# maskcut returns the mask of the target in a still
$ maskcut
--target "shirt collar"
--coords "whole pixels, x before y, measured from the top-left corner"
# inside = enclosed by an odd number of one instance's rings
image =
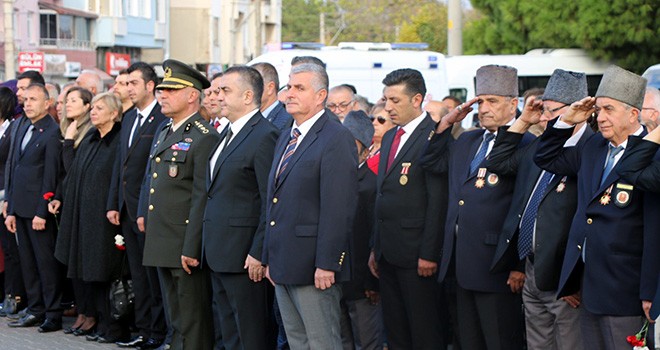
[[[405,125],[401,127],[404,131],[406,135],[407,134],[410,135],[424,119],[426,115],[427,112],[423,112],[423,113],[414,119],[409,122]]]
[[[301,135],[306,135],[310,130],[317,120],[325,113],[325,109],[323,109],[309,119],[305,121],[300,125],[298,125],[294,120],[293,128],[292,126],[291,132],[293,132],[293,129],[297,128]]]
[[[640,127],[631,135],[635,136],[639,136],[644,130],[644,127],[640,125]],[[626,149],[628,141],[628,138],[627,138],[618,146],[622,146],[624,150]],[[610,142],[609,144],[613,146],[611,147],[618,147],[616,146]]]
[[[194,115],[198,112],[196,112],[181,120],[181,121],[177,123],[172,125],[172,132],[174,132],[182,125],[187,121]]]
[[[151,113],[157,102],[157,101],[154,97],[154,99],[144,110],[140,110],[137,106],[135,106],[137,113],[145,117],[149,116]]]
[[[236,120],[235,122],[229,124],[233,135],[237,135],[252,117],[257,113],[259,109],[254,109],[254,110]]]
[[[280,102],[276,100],[274,103],[273,103],[262,112],[262,115],[266,118],[267,118],[271,115],[270,114]]]

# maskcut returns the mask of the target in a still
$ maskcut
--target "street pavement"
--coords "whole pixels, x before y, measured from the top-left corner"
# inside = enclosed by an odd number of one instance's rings
[[[71,350],[94,349],[120,349],[114,344],[102,344],[86,341],[84,336],[78,337],[71,335],[66,335],[61,331],[42,334],[37,331],[38,327],[22,328],[11,328],[7,326],[7,318],[0,318],[0,350]],[[63,320],[65,327],[72,325],[75,319],[71,317],[65,317]]]

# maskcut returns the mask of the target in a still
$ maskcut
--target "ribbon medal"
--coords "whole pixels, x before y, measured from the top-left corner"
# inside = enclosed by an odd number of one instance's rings
[[[479,189],[483,188],[485,184],[485,177],[487,170],[486,168],[479,168],[478,171],[477,178],[475,182],[475,187]]]
[[[563,192],[565,190],[566,184],[565,184],[567,180],[567,176],[564,176],[561,180],[559,184],[557,185],[556,192],[559,193]]]
[[[600,199],[600,204],[604,206],[609,204],[611,200],[611,192],[613,188],[614,184],[607,188],[607,189],[603,194]]]
[[[170,164],[169,167],[168,173],[170,177],[174,178],[177,176],[178,172],[178,166],[175,164]]]
[[[188,151],[190,147],[190,143],[186,142],[178,142],[180,143],[173,144],[171,147],[172,150],[179,151],[177,150],[184,151]]]
[[[399,181],[402,186],[406,185],[408,182],[408,175],[409,169],[412,164],[409,162],[404,162],[403,164],[402,162],[402,167],[400,179]]]

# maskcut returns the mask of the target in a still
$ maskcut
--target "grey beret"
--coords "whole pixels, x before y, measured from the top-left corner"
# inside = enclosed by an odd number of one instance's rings
[[[372,122],[364,111],[359,110],[350,112],[344,117],[343,125],[351,132],[355,139],[362,143],[366,147],[370,147],[374,133],[374,128]]]
[[[606,69],[597,91],[595,97],[606,97],[614,99],[632,106],[640,110],[642,109],[647,81],[646,79],[622,68],[612,65]]]
[[[588,92],[586,76],[584,73],[573,72],[560,69],[555,69],[546,86],[545,91],[542,97],[542,100],[550,100],[566,104],[571,104],[588,96]]]
[[[487,65],[479,68],[476,75],[476,95],[478,95],[518,96],[519,92],[518,85],[517,69],[509,66],[493,65]]]

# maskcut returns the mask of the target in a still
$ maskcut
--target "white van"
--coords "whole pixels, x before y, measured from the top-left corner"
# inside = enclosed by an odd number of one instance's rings
[[[394,50],[390,44],[376,43],[341,43],[337,47],[322,47],[318,50],[297,49],[274,51],[269,52],[254,59],[247,64],[250,65],[261,62],[267,62],[271,64],[277,69],[280,80],[280,85],[285,86],[288,80],[291,59],[296,56],[314,56],[326,63],[330,87],[342,84],[350,84],[355,86],[358,94],[367,98],[370,102],[375,103],[382,97],[383,86],[382,81],[385,76],[392,71],[401,68],[411,68],[420,71],[424,77],[427,89],[425,100],[441,99],[449,93],[448,89],[444,55],[436,52],[428,51]]]
[[[586,73],[589,93],[592,97],[596,91],[605,70],[610,64],[593,60],[583,49],[534,49],[523,55],[468,55],[447,57],[446,62],[450,94],[462,101],[467,101],[475,96],[475,81],[477,69],[482,66],[492,64],[512,66],[518,70],[519,84],[519,97],[527,90],[536,87],[545,87],[553,71],[558,68],[571,71]],[[474,124],[474,118],[467,118],[462,123],[463,127],[468,128]]]

